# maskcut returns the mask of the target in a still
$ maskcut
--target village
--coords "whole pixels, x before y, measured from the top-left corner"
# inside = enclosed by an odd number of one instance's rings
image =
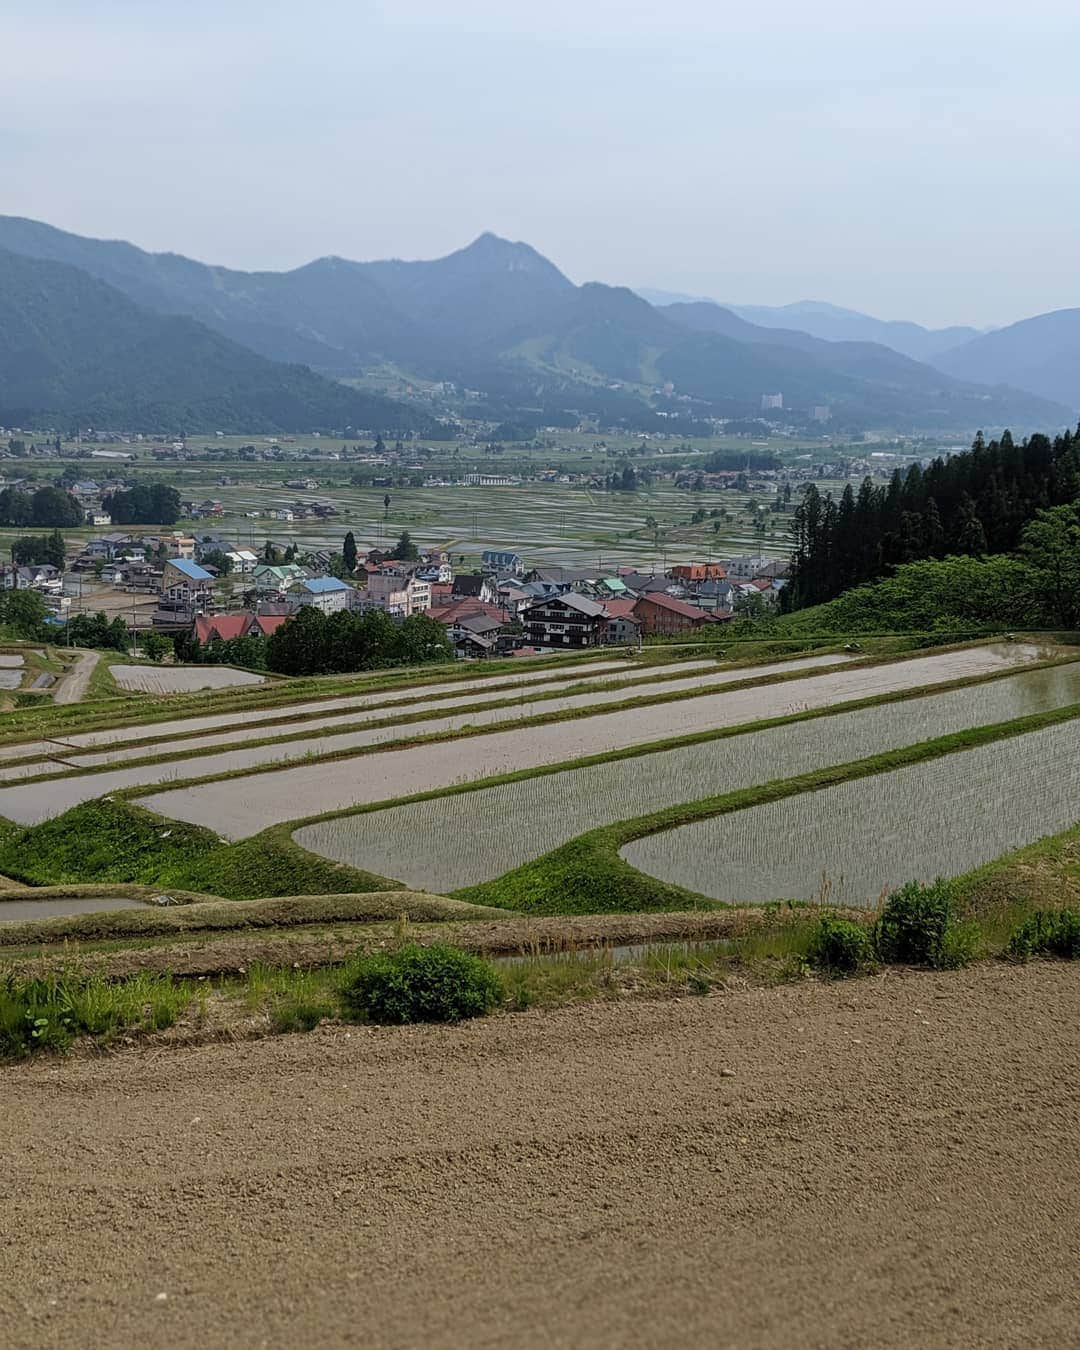
[[[441,623],[458,658],[474,659],[611,645],[638,645],[647,637],[676,637],[777,605],[789,573],[786,561],[761,555],[736,555],[721,561],[677,563],[662,571],[629,567],[536,565],[514,550],[483,550],[478,570],[457,570],[446,546],[417,547],[404,531],[394,548],[357,555],[348,535],[344,554],[267,543],[257,551],[216,533],[179,531],[149,533],[114,531],[93,536],[72,561],[3,567],[4,588],[39,592],[51,613],[48,621],[59,627],[76,614],[96,611],[123,616],[134,636],[150,632],[201,644],[272,633],[306,606],[327,614],[379,610],[398,622],[422,614]]]

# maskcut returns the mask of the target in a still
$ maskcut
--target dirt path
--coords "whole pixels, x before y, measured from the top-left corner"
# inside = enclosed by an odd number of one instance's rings
[[[100,660],[99,653],[88,650],[81,653],[75,666],[60,682],[54,696],[54,704],[72,704],[80,701],[85,697],[91,675]]]
[[[717,997],[519,1014],[448,1029],[326,1029],[305,1037],[14,1067],[0,1073],[1,1324],[5,1346],[751,1347],[1022,1347],[1075,1345],[1080,1317],[1080,972],[1065,965],[1038,964],[723,994]]]

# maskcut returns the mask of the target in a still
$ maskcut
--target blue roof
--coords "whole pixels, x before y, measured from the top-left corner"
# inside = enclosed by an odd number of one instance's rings
[[[330,576],[315,578],[299,583],[314,594],[351,589],[343,580]]]
[[[199,581],[213,581],[213,575],[191,560],[177,559],[169,559],[169,565],[190,580]]]

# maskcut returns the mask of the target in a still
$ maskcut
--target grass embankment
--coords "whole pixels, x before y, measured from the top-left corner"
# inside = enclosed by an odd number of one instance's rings
[[[627,910],[715,908],[721,903],[638,871],[619,856],[619,850],[632,840],[681,825],[903,767],[1069,721],[1080,715],[1080,703],[1010,721],[972,728],[844,764],[703,799],[592,830],[496,879],[454,892],[454,897],[471,903],[505,907],[531,914],[580,914]]]
[[[776,906],[753,916],[729,914],[735,925],[726,939],[698,944],[666,943],[620,953],[611,948],[549,955],[526,955],[496,971],[473,960],[468,967],[482,973],[491,996],[480,1011],[495,1003],[509,1011],[598,1000],[709,994],[731,987],[778,984],[818,973],[856,976],[880,969],[883,963],[949,969],[992,957],[1025,960],[1036,954],[1065,959],[1080,957],[1080,909],[1019,910],[1006,934],[981,920],[976,906],[958,904],[959,886],[940,882],[930,887],[907,886],[874,914],[860,916],[812,907],[803,909]],[[66,1050],[80,1035],[96,1045],[109,1044],[118,1034],[152,1036],[165,1030],[175,1044],[311,1030],[323,1020],[365,1020],[368,1004],[358,1010],[355,994],[357,974],[386,972],[385,989],[408,1000],[409,1015],[388,1020],[411,1020],[426,1014],[394,959],[433,946],[443,951],[455,925],[444,927],[441,935],[414,929],[401,918],[333,967],[301,968],[255,962],[222,979],[197,981],[145,970],[118,980],[74,966],[29,977],[12,971],[0,979],[0,1057],[17,1058],[42,1050]],[[822,933],[832,936],[832,952],[841,954],[841,965],[830,967],[823,957]]]
[[[325,925],[385,923],[405,918],[417,923],[463,922],[493,918],[500,912],[428,894],[405,891],[386,891],[355,894],[302,895],[256,900],[186,900],[184,893],[169,893],[178,904],[22,921],[0,923],[0,948],[48,947],[61,943],[122,943],[149,939],[228,934],[233,935]],[[42,888],[16,897],[33,899],[72,895],[72,888]],[[121,888],[102,888],[102,893],[116,895]],[[4,902],[0,901],[0,920]]]
[[[315,857],[293,844],[287,829],[270,830],[251,839],[229,845],[205,828],[163,819],[124,801],[101,799],[79,805],[60,816],[27,829],[9,828],[0,834],[0,873],[29,885],[41,886],[115,882],[174,888],[236,900],[298,895],[401,890],[391,880]]]

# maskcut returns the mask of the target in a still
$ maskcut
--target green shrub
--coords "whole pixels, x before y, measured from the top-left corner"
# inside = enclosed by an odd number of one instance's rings
[[[811,936],[806,958],[812,966],[830,975],[849,975],[874,964],[874,943],[870,932],[859,924],[829,916],[823,916]]]
[[[439,942],[426,947],[408,943],[390,952],[379,952],[354,958],[344,969],[341,997],[348,1013],[354,1017],[381,1023],[400,1024],[415,1022],[452,1022],[486,1013],[499,1001],[502,985],[494,968],[481,958]]]
[[[888,898],[875,929],[874,940],[879,957],[885,962],[928,966],[935,969],[954,969],[964,965],[974,958],[977,930],[973,924],[963,922],[958,915],[955,887],[949,880],[939,878],[927,885],[909,881]]]
[[[1056,910],[1037,910],[1022,922],[1012,934],[1008,946],[1009,955],[1024,961],[1035,955],[1050,955],[1065,959],[1080,959],[1080,909],[1063,908]]]

